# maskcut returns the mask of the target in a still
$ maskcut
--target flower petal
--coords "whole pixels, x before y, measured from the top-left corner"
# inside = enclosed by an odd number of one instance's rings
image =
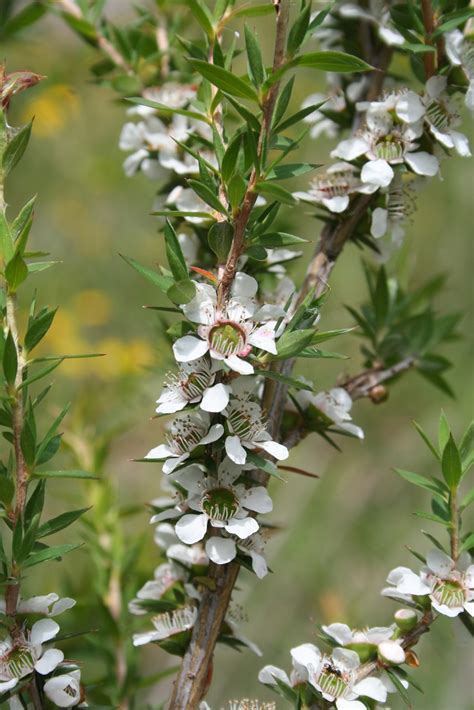
[[[236,555],[236,546],[234,540],[220,537],[212,537],[206,542],[205,549],[210,560],[219,565],[228,563],[234,559]]]
[[[268,685],[276,685],[275,677],[281,681],[290,687],[290,681],[286,673],[281,669],[275,666],[271,665],[267,665],[259,671],[258,678],[259,682]]]
[[[378,207],[373,210],[372,215],[371,230],[371,234],[376,240],[382,237],[386,234],[388,225],[388,210]]]
[[[146,454],[145,459],[163,459],[175,456],[172,450],[165,444],[162,444],[152,449]]]
[[[60,629],[59,625],[54,621],[50,619],[41,619],[33,624],[30,637],[31,642],[34,646],[42,644],[56,636]]]
[[[275,342],[275,335],[274,324],[266,324],[261,326],[251,333],[251,334],[248,338],[248,342],[252,345],[260,349],[264,350],[273,354],[277,354],[277,350]]]
[[[207,434],[200,440],[200,445],[206,445],[212,443],[216,441],[221,437],[224,432],[224,428],[222,424],[213,424],[210,428]]]
[[[391,182],[394,176],[393,168],[384,160],[379,159],[377,160],[370,161],[363,166],[360,177],[363,183],[370,183],[382,187],[388,186]]]
[[[353,690],[359,695],[373,699],[380,702],[385,702],[387,697],[387,691],[381,680],[375,677],[367,677],[353,686]]]
[[[60,649],[51,648],[46,650],[39,660],[35,664],[35,669],[39,674],[45,675],[53,671],[64,659],[64,654]]]
[[[204,355],[208,350],[208,345],[206,341],[191,335],[187,335],[178,339],[173,345],[173,352],[177,362],[185,362],[192,361]]]
[[[203,539],[207,530],[208,517],[204,514],[195,515],[193,514],[186,514],[176,523],[175,528],[176,534],[181,541],[187,544],[193,544]]]
[[[324,624],[321,629],[328,635],[337,641],[340,645],[344,646],[352,642],[352,638],[353,636],[352,631],[348,625],[341,623],[334,623],[326,626]]]
[[[446,578],[454,567],[455,566],[453,560],[446,553],[436,548],[428,552],[426,559],[427,565],[436,575],[442,578]]]
[[[200,406],[204,411],[211,412],[221,412],[227,405],[229,401],[230,386],[219,383],[206,389],[203,394]]]
[[[254,297],[258,290],[258,283],[255,278],[252,277],[243,272],[236,272],[232,286],[231,293],[234,298],[238,298],[242,297],[246,298],[250,298]]]
[[[360,138],[357,137],[351,138],[341,141],[331,153],[331,157],[337,157],[346,160],[353,160],[367,152],[370,147],[366,141]]]
[[[245,539],[259,530],[259,524],[254,518],[250,517],[244,518],[232,518],[225,526],[226,531],[231,535],[235,535],[241,539]]]
[[[286,460],[289,456],[289,452],[287,448],[283,445],[273,441],[258,441],[258,446],[263,449],[268,453],[278,460]]]
[[[415,153],[409,153],[405,155],[405,161],[416,174],[427,176],[434,176],[438,173],[439,167],[439,160],[434,156],[424,151],[420,151]]]
[[[232,355],[229,357],[225,358],[225,363],[233,370],[237,372],[242,375],[250,375],[254,373],[254,369],[252,365],[248,362],[240,358],[236,355]]]
[[[234,463],[241,465],[245,463],[247,458],[247,452],[241,444],[240,440],[238,436],[227,436],[225,442],[225,449],[228,456]]]
[[[248,509],[260,513],[270,513],[273,509],[273,502],[265,487],[261,486],[254,486],[246,491],[244,495],[240,499],[241,504]]]

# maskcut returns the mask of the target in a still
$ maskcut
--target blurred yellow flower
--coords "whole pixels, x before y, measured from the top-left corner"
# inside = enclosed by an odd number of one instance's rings
[[[102,325],[108,321],[111,309],[111,303],[110,299],[104,292],[93,289],[85,290],[77,294],[74,298],[73,305],[78,314],[78,318],[81,324],[85,326],[97,326]]]
[[[137,338],[129,341],[123,341],[114,337],[110,337],[102,340],[97,344],[98,351],[106,353],[106,356],[97,361],[98,369],[97,373],[102,376],[111,378],[128,375],[136,374],[142,372],[144,367],[151,365],[156,360],[152,348],[146,341]]]
[[[25,110],[23,118],[25,122],[29,121],[32,114],[35,118],[34,126],[36,135],[46,137],[54,134],[65,126],[68,121],[78,113],[79,107],[79,101],[78,97],[68,85],[62,84],[57,84],[48,87],[29,102]]]

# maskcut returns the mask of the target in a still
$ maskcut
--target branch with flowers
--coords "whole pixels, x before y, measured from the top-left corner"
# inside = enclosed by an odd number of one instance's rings
[[[416,289],[404,289],[390,267],[365,263],[368,299],[360,308],[348,307],[351,323],[336,330],[320,330],[332,270],[349,242],[384,264],[400,248],[408,221],[415,211],[417,190],[440,173],[443,160],[453,155],[470,156],[467,138],[459,131],[461,98],[472,109],[472,46],[468,32],[473,12],[463,0],[438,3],[336,3],[318,11],[310,0],[239,3],[233,0],[158,2],[155,12],[143,7],[130,25],[118,28],[103,16],[101,2],[37,2],[61,14],[76,33],[102,51],[104,58],[92,68],[98,82],[113,87],[127,102],[127,120],[120,137],[126,176],[141,172],[158,185],[154,211],[163,234],[168,266],[151,269],[126,254],[125,261],[155,286],[167,302],[151,308],[161,316],[177,367],[168,375],[157,403],[157,416],[176,415],[167,425],[166,441],[148,451],[143,461],[163,469],[165,496],[152,501],[155,540],[167,557],[129,605],[136,617],[152,615],[149,627],[133,635],[136,647],[152,642],[183,659],[170,702],[171,709],[198,708],[212,681],[213,658],[217,642],[259,651],[239,630],[232,594],[242,566],[261,578],[267,573],[262,516],[271,512],[273,503],[267,490],[269,479],[297,469],[285,465],[289,448],[313,432],[332,443],[339,435],[364,436],[349,414],[354,400],[367,398],[380,403],[400,376],[413,370],[447,394],[452,393],[445,375],[451,365],[441,349],[456,335],[457,314],[437,314],[432,301],[443,285],[439,277]],[[389,688],[404,694],[408,676],[401,665],[415,663],[412,648],[439,613],[459,608],[461,597],[469,602],[472,586],[459,558],[461,548],[470,549],[471,537],[459,538],[460,452],[449,435],[434,452],[442,463],[444,481],[423,485],[436,493],[433,514],[451,531],[450,561],[439,551],[428,555],[421,577],[399,569],[388,577],[415,608],[397,612],[395,626],[358,633],[341,624],[322,628],[335,649],[328,655],[307,644],[293,651],[293,677],[266,669],[259,676],[297,707],[361,708],[384,702]],[[328,339],[351,335],[362,340],[360,372],[355,375],[342,374],[334,388],[315,393],[313,383],[293,373],[298,362],[345,357],[319,347]],[[288,231],[288,222],[293,212],[318,218],[325,224],[299,288],[286,272],[303,253],[305,239]],[[338,141],[330,153],[335,162],[322,168],[298,157],[307,134],[314,140],[323,135]],[[304,69],[328,77],[328,91],[310,95],[296,112],[291,100]],[[260,16],[274,23],[273,52],[266,58],[254,24]],[[315,175],[301,191],[290,186],[315,170]]]

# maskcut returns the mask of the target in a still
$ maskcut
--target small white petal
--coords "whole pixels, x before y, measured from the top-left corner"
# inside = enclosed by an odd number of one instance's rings
[[[290,686],[290,681],[286,673],[281,669],[272,665],[268,665],[261,669],[258,675],[258,680],[262,683],[268,685],[276,685],[275,677],[277,678],[287,685]]]
[[[258,441],[258,446],[263,449],[272,456],[278,460],[286,460],[289,456],[288,448],[283,445],[273,441]]]
[[[252,365],[248,362],[240,358],[236,355],[232,355],[232,356],[225,358],[225,363],[233,370],[237,372],[242,375],[250,375],[254,373],[254,369]]]
[[[341,141],[331,153],[331,157],[338,157],[344,160],[353,160],[367,152],[369,149],[368,143],[363,139],[356,137],[357,138],[352,138]]]
[[[376,239],[383,237],[386,234],[388,225],[388,210],[378,207],[373,210],[372,216],[371,229],[371,235]]]
[[[402,95],[397,102],[395,111],[398,117],[403,121],[407,123],[415,123],[423,117],[425,113],[425,107],[420,97],[414,91],[408,91]]]
[[[341,623],[334,623],[326,626],[322,626],[322,630],[327,634],[334,639],[340,644],[344,646],[352,642],[353,635],[351,630],[349,626],[345,624]]]
[[[221,437],[224,432],[224,428],[222,424],[213,424],[210,428],[207,434],[200,440],[200,445],[206,445],[212,443],[216,441]]]
[[[54,621],[50,619],[41,619],[33,624],[30,637],[31,643],[35,646],[42,644],[56,636],[60,629],[59,625]]]
[[[42,656],[35,664],[35,669],[39,674],[45,675],[51,672],[64,660],[64,656],[63,652],[58,649],[52,648],[46,650]]]
[[[261,579],[265,577],[268,572],[268,569],[266,561],[263,555],[256,552],[250,549],[249,553],[252,560],[252,566],[253,570],[258,578]]]
[[[241,539],[245,539],[259,530],[259,524],[254,518],[248,517],[243,519],[234,518],[228,522],[225,526],[226,531],[231,535],[235,535]]]
[[[385,702],[387,697],[387,692],[382,682],[379,678],[372,677],[368,677],[356,684],[352,689],[359,695],[373,699],[379,702]]]
[[[211,412],[220,412],[224,410],[229,401],[230,387],[221,383],[219,383],[206,389],[203,394],[200,406],[204,411]]]
[[[15,678],[8,681],[2,682],[0,682],[0,693],[3,693],[15,687],[18,683],[18,679]]]
[[[204,514],[196,515],[190,514],[186,514],[176,523],[175,530],[177,537],[183,542],[187,544],[193,544],[203,539],[207,530],[208,517]]]
[[[417,174],[427,176],[434,176],[438,173],[439,167],[439,161],[435,156],[423,151],[418,151],[420,152],[406,154],[405,161],[412,169]]]
[[[75,706],[79,702],[81,693],[79,680],[80,676],[72,673],[53,677],[47,680],[44,686],[44,691],[47,697],[59,707],[67,708]]]
[[[145,457],[147,459],[164,459],[174,455],[173,451],[165,444],[162,444],[155,447],[148,452]]]
[[[388,186],[391,182],[394,176],[393,168],[384,160],[379,159],[377,160],[370,161],[364,165],[361,171],[361,179],[363,183],[370,183],[382,187]]]
[[[247,298],[252,298],[258,292],[258,283],[255,278],[246,274],[243,272],[236,272],[231,291],[233,297],[238,298],[242,297]]]
[[[192,361],[204,355],[208,350],[208,346],[207,342],[191,335],[180,337],[173,345],[173,352],[177,362],[185,362]]]
[[[305,643],[291,649],[291,655],[294,667],[302,678],[307,680],[309,675],[315,675],[318,673],[321,663],[321,651],[314,645],[309,643]]]
[[[448,555],[439,549],[435,548],[428,552],[426,559],[427,565],[436,575],[442,578],[446,578],[454,567],[454,562]]]
[[[251,334],[248,338],[248,342],[252,345],[260,349],[264,350],[273,354],[277,354],[277,350],[275,342],[275,334],[274,325],[267,324],[261,326],[251,333]]]
[[[273,509],[273,502],[267,490],[262,486],[254,486],[246,491],[240,500],[242,505],[249,510],[251,510],[262,514],[271,512]]]
[[[233,540],[220,537],[211,537],[206,543],[205,547],[208,557],[216,564],[227,564],[235,558],[236,554],[236,548],[235,543]]]
[[[453,141],[454,147],[458,154],[463,157],[470,157],[471,153],[468,138],[463,134],[457,131],[451,130],[451,136]]]
[[[228,456],[234,463],[241,465],[245,463],[247,458],[247,453],[241,444],[240,440],[238,436],[227,436],[225,443],[225,449]]]
[[[321,201],[331,212],[336,213],[340,213],[344,211],[348,207],[349,203],[349,196],[346,195],[342,196],[338,196],[331,198],[326,198]]]

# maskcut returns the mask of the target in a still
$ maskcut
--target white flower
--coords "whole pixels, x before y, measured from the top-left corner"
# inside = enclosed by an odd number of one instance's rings
[[[415,199],[414,194],[409,185],[405,184],[401,174],[397,172],[388,188],[382,188],[380,192],[384,206],[378,206],[373,209],[371,217],[371,234],[374,239],[383,241],[378,244],[380,251],[380,259],[383,263],[391,256],[393,252],[401,246],[405,233],[405,223],[415,208]]]
[[[265,577],[268,572],[268,568],[265,556],[264,557],[265,541],[260,531],[243,540],[237,538],[237,545],[240,550],[251,558],[252,566],[254,572],[259,579]]]
[[[51,673],[64,659],[64,654],[60,650],[53,648],[43,650],[43,645],[57,635],[60,627],[56,622],[50,619],[43,619],[34,623],[30,632],[25,633],[15,640],[8,636],[0,642],[0,694],[16,686],[20,679],[35,671],[43,675]]]
[[[153,101],[169,108],[183,108],[191,102],[196,96],[196,91],[191,85],[181,84],[174,82],[166,82],[160,87],[150,87],[144,90],[143,97],[149,101]],[[141,117],[148,117],[157,113],[156,109],[143,105],[136,105],[127,110],[127,115],[137,115]]]
[[[215,424],[211,426],[209,415],[203,412],[192,412],[179,415],[171,424],[166,438],[167,442],[156,447],[149,451],[145,458],[150,459],[166,459],[162,471],[167,474],[172,472],[178,466],[188,459],[191,453],[196,447],[206,445],[214,442],[220,438],[224,432],[223,424]]]
[[[139,168],[151,179],[160,179],[166,176],[168,168],[175,170],[178,152],[178,147],[175,140],[183,142],[188,138],[189,127],[186,117],[175,115],[168,127],[157,116],[151,115],[145,116],[143,121],[136,123],[126,123],[122,130],[119,142],[119,148],[124,151],[133,151],[124,163],[124,171],[127,176],[132,176]]]
[[[233,397],[224,413],[226,417],[230,435],[226,437],[225,446],[228,457],[236,464],[242,465],[246,463],[247,457],[246,449],[262,449],[278,460],[284,460],[289,457],[288,448],[272,440],[266,429],[267,424],[260,405],[246,397]]]
[[[214,384],[216,368],[209,358],[205,356],[189,363],[181,363],[177,374],[169,373],[165,382],[165,386],[157,402],[156,412],[160,414],[174,413],[183,409],[190,404],[200,402],[200,408],[208,412],[220,412],[228,405],[231,387],[222,383]]]
[[[366,125],[359,135],[342,141],[332,152],[331,156],[350,161],[364,155],[370,160],[362,168],[360,176],[362,183],[366,184],[371,191],[388,186],[394,177],[393,165],[405,163],[417,175],[432,176],[437,174],[439,167],[438,159],[430,153],[417,150],[418,146],[415,141],[422,135],[425,107],[420,97],[411,90],[387,95],[382,101],[361,103],[356,105],[358,109],[366,112]]]
[[[300,391],[297,396],[298,400],[304,408],[308,406],[313,406],[321,412],[328,419],[332,421],[336,429],[347,433],[360,439],[364,439],[364,432],[360,427],[352,423],[350,412],[353,403],[349,393],[343,388],[337,387],[327,391],[322,391],[315,395],[306,390]]]
[[[418,575],[408,568],[404,567],[398,567],[391,571],[387,579],[391,586],[382,590],[383,595],[409,602],[415,597],[428,595],[434,610],[441,614],[451,617],[456,617],[465,610],[474,617],[474,566],[471,562],[470,556],[466,553],[461,554],[456,564],[447,554],[438,549],[433,549],[428,554],[426,558],[427,565],[423,567]]]
[[[344,3],[337,8],[340,16],[344,18],[363,19],[377,27],[377,31],[380,38],[389,46],[400,46],[405,43],[405,39],[392,24],[390,14],[389,3],[380,2],[380,0],[370,0],[368,11],[360,7],[354,3]]]
[[[322,135],[332,138],[336,137],[339,132],[339,127],[337,123],[328,118],[320,110],[316,110],[304,118],[304,122],[313,124],[310,130],[310,137],[315,139]],[[339,93],[328,97],[321,93],[314,93],[307,97],[302,104],[301,108],[303,109],[313,105],[324,103],[323,109],[333,112],[343,112],[346,108],[346,102],[343,94]]]
[[[178,582],[186,580],[186,573],[181,567],[175,564],[167,562],[160,565],[155,569],[154,575],[154,579],[147,581],[137,593],[136,598],[130,601],[128,607],[130,612],[135,615],[142,615],[147,613],[146,605],[142,605],[140,601],[152,601],[159,600]]]
[[[468,138],[463,134],[453,129],[460,123],[460,116],[450,97],[446,94],[447,78],[444,76],[433,76],[427,82],[423,99],[426,106],[425,120],[428,124],[430,131],[438,142],[448,149],[454,148],[459,155],[463,157],[467,157],[471,156]]]
[[[55,676],[47,680],[44,686],[44,691],[47,697],[59,707],[66,708],[72,707],[77,705],[81,698],[80,675],[80,670],[78,669],[65,674]]]
[[[209,561],[203,545],[200,542],[190,546],[182,544],[175,532],[174,526],[169,523],[161,523],[156,527],[154,539],[157,545],[165,550],[166,555],[169,560],[174,560],[187,567],[196,565],[199,566],[207,566]]]
[[[209,523],[216,528],[224,528],[226,532],[244,540],[260,528],[254,517],[249,516],[249,512],[266,513],[272,511],[272,502],[264,486],[253,486],[247,489],[244,484],[235,483],[244,470],[225,458],[219,466],[217,476],[198,474],[194,467],[182,471],[174,475],[174,479],[190,494],[186,504],[197,513],[187,513],[177,521],[175,528],[176,534],[181,541],[187,544],[196,543],[205,537]],[[214,537],[206,542],[206,552],[209,558],[218,564],[228,563],[228,556],[232,554],[231,560],[235,557],[235,544],[233,540],[221,537]]]
[[[55,593],[49,593],[51,594],[32,597],[28,599],[19,601],[17,607],[17,613],[22,614],[41,614],[50,617],[55,617],[76,605],[76,600],[69,598],[61,598]],[[0,599],[0,612],[4,612],[6,607],[4,599]]]
[[[446,53],[451,63],[455,66],[461,66],[465,74],[469,85],[465,97],[465,103],[470,111],[474,111],[474,48],[472,40],[466,37],[459,29],[443,34],[446,45]]]
[[[162,613],[157,615],[152,618],[152,622],[155,628],[147,632],[135,634],[133,636],[133,646],[139,646],[153,642],[160,641],[193,628],[197,615],[197,607],[188,605],[169,612]]]
[[[314,644],[306,643],[291,649],[292,667],[290,678],[284,670],[272,665],[268,665],[261,669],[258,676],[259,681],[266,685],[276,685],[276,679],[291,687],[309,680],[309,673],[311,669],[319,666],[321,657],[320,651]]]
[[[349,196],[357,192],[364,191],[364,186],[355,167],[349,163],[343,162],[338,162],[329,167],[326,172],[316,176],[310,181],[309,188],[306,192],[298,192],[294,193],[294,197],[310,203],[321,203],[333,213],[340,213],[347,209],[349,205]]]
[[[379,643],[389,640],[393,636],[394,630],[390,627],[378,627],[368,628],[361,630],[352,630],[348,625],[340,623],[334,623],[326,626],[322,625],[322,630],[329,636],[335,640],[340,646],[345,646],[353,644],[368,644],[378,646]]]
[[[273,308],[271,312],[264,306],[258,311],[255,298],[258,288],[257,280],[242,272],[237,272],[231,288],[230,297],[222,307],[217,306],[217,291],[211,284],[196,283],[196,294],[192,300],[181,307],[186,317],[191,321],[199,324],[197,335],[187,335],[177,340],[172,347],[177,362],[187,362],[195,360],[209,352],[211,357],[224,362],[227,366],[241,374],[252,374],[254,370],[250,363],[242,359],[246,357],[254,347],[276,354],[274,324],[268,323],[258,326],[259,322],[284,313],[283,309]]]

